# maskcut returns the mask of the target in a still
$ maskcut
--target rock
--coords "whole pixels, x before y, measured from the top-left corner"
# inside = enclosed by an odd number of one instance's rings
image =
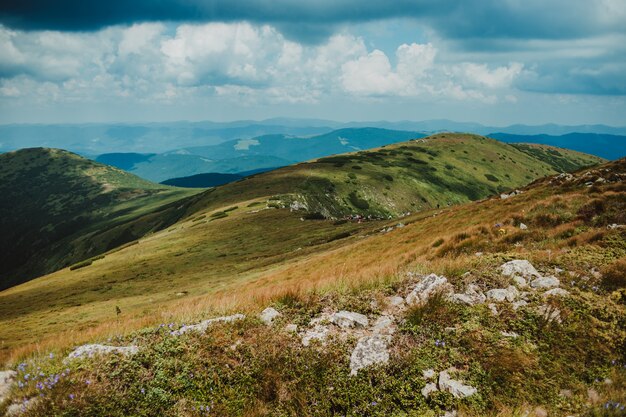
[[[433,379],[436,375],[436,374],[435,370],[431,369],[426,369],[428,370],[423,370],[422,374],[424,378],[424,379],[428,380]]]
[[[541,277],[537,278],[530,282],[530,286],[533,288],[550,288],[557,287],[561,284],[560,283],[559,279],[553,276],[549,276],[545,277]]]
[[[6,411],[5,416],[10,417],[18,416],[26,412],[34,407],[41,401],[41,397],[34,397],[29,399],[25,399],[21,402],[17,403],[13,403],[8,407]]]
[[[206,320],[194,325],[183,326],[179,329],[172,332],[172,335],[177,336],[181,335],[190,331],[196,331],[194,332],[204,333],[212,324],[220,322],[232,322],[244,319],[246,315],[240,314],[233,314],[235,315],[214,318]]]
[[[506,301],[513,302],[518,298],[519,294],[517,288],[513,286],[509,286],[508,288],[504,289],[494,289],[487,291],[486,295],[488,300],[493,300],[498,302],[502,302]]]
[[[12,384],[13,384],[17,375],[16,371],[10,370],[0,371],[0,403],[1,405],[8,394]]]
[[[457,380],[452,379],[447,371],[442,371],[439,375],[439,386],[440,390],[450,392],[455,398],[464,398],[473,395],[477,392],[477,389],[471,386],[463,384],[463,383]]]
[[[493,316],[498,316],[499,313],[498,312],[496,305],[492,303],[490,303],[489,302],[488,307],[490,311]]]
[[[511,304],[513,309],[514,310],[520,309],[519,308],[527,305],[528,304],[527,301],[523,300],[520,300],[516,301]]]
[[[523,230],[527,230],[528,228],[528,226],[523,223],[520,223],[519,226],[520,229]]]
[[[390,335],[394,333],[396,329],[394,325],[394,318],[390,316],[380,316],[373,325],[372,330],[373,334],[386,334]]]
[[[67,360],[72,360],[72,359],[89,357],[90,358],[96,355],[119,354],[126,356],[136,354],[139,350],[139,346],[112,346],[97,344],[87,344],[78,347],[67,356]]]
[[[529,261],[525,260],[514,260],[505,263],[500,266],[503,275],[512,277],[514,276],[518,276],[526,278],[535,277],[540,277],[540,275],[534,267]]]
[[[292,333],[297,333],[298,329],[298,326],[295,324],[287,324],[285,327],[285,331]]]
[[[351,375],[356,375],[359,370],[372,365],[388,363],[389,357],[389,353],[387,349],[387,345],[389,341],[389,336],[377,335],[372,336],[364,336],[358,340],[357,345],[352,353],[350,363]]]
[[[388,305],[395,307],[399,307],[403,306],[405,302],[403,297],[396,296],[392,296],[387,299]]]
[[[566,398],[571,398],[573,397],[573,393],[571,390],[567,389],[561,389],[559,392],[559,396]]]
[[[320,325],[316,325],[313,329],[307,330],[304,334],[301,339],[303,346],[309,346],[312,341],[316,340],[322,343],[325,341],[329,333],[329,330],[327,326]]]
[[[280,313],[275,309],[271,307],[268,307],[261,312],[259,318],[267,325],[271,325],[273,321],[276,317],[280,316]]]
[[[560,309],[546,305],[542,305],[537,307],[536,311],[548,322],[557,321],[555,322],[561,323],[562,321],[560,315]]]
[[[465,292],[460,294],[459,293],[451,295],[449,299],[453,302],[464,304],[471,305],[482,303],[486,300],[486,296],[482,292],[478,286],[474,284],[470,284]]]
[[[533,416],[536,417],[548,417],[548,413],[543,407],[537,406],[533,411]]]
[[[548,297],[555,296],[568,296],[570,293],[568,291],[561,288],[553,288],[553,289],[546,291],[542,296],[546,298]]]
[[[431,393],[438,391],[438,389],[436,383],[432,382],[425,384],[425,387],[422,388],[421,393],[425,398],[429,398]]]
[[[450,293],[452,289],[451,285],[448,282],[447,278],[434,274],[430,274],[421,280],[406,298],[406,301],[409,305],[425,303],[431,296],[438,292],[445,293]]]
[[[512,338],[518,338],[519,336],[520,335],[515,332],[507,332],[501,331],[500,333],[503,337]]]
[[[512,279],[515,285],[516,285],[523,288],[527,286],[527,282],[526,279],[520,276],[513,276]]]
[[[330,321],[334,324],[340,327],[344,328],[363,327],[367,327],[369,323],[368,319],[365,315],[358,313],[343,310],[330,315]]]
[[[593,404],[599,403],[601,399],[600,395],[598,393],[595,389],[591,388],[590,387],[587,391],[587,393],[588,401]]]
[[[457,417],[457,412],[456,410],[453,410],[449,411],[445,411],[444,414],[441,415],[441,417]]]

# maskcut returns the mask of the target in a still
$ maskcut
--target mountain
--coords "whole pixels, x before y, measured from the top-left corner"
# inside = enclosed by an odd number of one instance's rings
[[[151,183],[118,169],[94,162],[69,152],[56,149],[34,148],[11,152],[0,155],[0,228],[3,232],[0,236],[0,288],[4,289],[39,275],[45,274],[102,253],[175,222],[182,214],[181,199],[194,194],[193,190],[179,189]]]
[[[281,134],[265,135],[252,138],[232,140],[217,145],[197,147],[191,147],[143,157],[132,164],[128,163],[138,156],[131,154],[122,159],[124,154],[115,154],[115,159],[104,155],[112,164],[151,181],[160,182],[177,177],[185,177],[210,172],[234,174],[245,171],[264,170],[329,155],[361,150],[424,136],[417,132],[397,131],[373,128],[352,128],[338,130],[320,135],[301,137]],[[99,157],[95,160],[103,160]]]
[[[17,270],[43,273],[67,266],[91,256],[94,263],[78,269],[67,268],[27,284],[31,295],[47,300],[34,311],[16,309],[11,315],[23,326],[37,322],[31,315],[57,309],[68,301],[64,294],[72,293],[72,302],[84,304],[84,319],[95,323],[104,320],[112,307],[91,309],[100,303],[122,303],[124,311],[146,311],[174,298],[180,292],[206,293],[237,282],[245,283],[261,272],[279,268],[286,259],[296,260],[359,232],[362,224],[368,227],[387,227],[383,220],[481,199],[515,189],[544,176],[560,173],[565,160],[577,167],[600,163],[599,158],[570,151],[535,145],[541,152],[531,153],[495,140],[473,135],[442,134],[369,150],[328,157],[259,174],[185,198],[189,194],[140,180],[136,177],[62,151],[30,150],[13,153],[2,165],[3,226],[13,225],[13,233],[3,236],[3,264],[6,272]],[[23,335],[5,344],[9,345],[42,334],[38,329],[24,327]],[[139,243],[116,253],[114,247],[137,239]],[[32,306],[37,301],[24,293],[21,301]],[[374,218],[373,223],[356,221],[356,216]],[[31,157],[36,160],[36,170],[26,163]],[[64,326],[62,320],[43,332]],[[183,200],[164,205],[166,198]],[[161,231],[141,238],[145,233]],[[0,316],[6,313],[0,305]],[[6,330],[0,325],[0,334]]]
[[[254,175],[274,169],[275,168],[263,168],[250,171],[245,171],[235,174],[209,173],[195,175],[187,177],[173,178],[162,182],[161,184],[180,187],[195,188],[207,188],[222,185],[240,180],[246,177]]]
[[[252,179],[203,192],[188,217],[80,269],[65,269],[0,293],[0,331],[3,357],[11,358],[21,385],[12,387],[0,413],[13,404],[27,407],[29,415],[128,415],[203,415],[230,416],[259,415],[442,415],[457,411],[463,416],[560,415],[617,416],[624,392],[625,270],[626,209],[626,158],[568,174],[550,174],[508,196],[420,211],[399,219],[366,221],[308,218],[306,210],[285,207],[286,199],[274,192],[315,176],[325,166],[344,178],[356,163],[336,160],[307,163],[255,176],[275,183],[267,191],[239,187]],[[564,165],[551,148],[540,146],[541,161],[514,147],[476,136],[446,136],[381,148],[401,152],[416,146],[439,152],[437,158],[462,161],[457,154],[469,155],[468,165],[458,165],[475,181],[493,155],[492,176],[526,171],[532,176],[550,162]],[[67,355],[83,343],[101,343],[119,354],[95,354],[95,346],[82,346],[83,355]],[[389,155],[395,183],[401,163],[406,155]],[[584,158],[579,154],[558,150],[562,158]],[[44,380],[30,380],[33,370]],[[283,185],[276,184],[277,173],[281,173]]]
[[[148,160],[156,154],[123,153],[109,153],[97,156],[95,160],[98,162],[125,170],[130,170],[137,164]]]
[[[564,147],[608,159],[617,159],[626,156],[626,136],[590,133],[573,133],[557,136],[543,134],[539,135],[525,135],[502,133],[493,133],[488,136],[509,143],[529,143],[542,144],[560,147]]]

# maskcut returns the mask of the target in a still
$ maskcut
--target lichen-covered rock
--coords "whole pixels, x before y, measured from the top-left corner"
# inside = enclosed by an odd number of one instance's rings
[[[501,269],[502,275],[511,277],[515,276],[519,276],[525,278],[538,277],[542,276],[538,272],[530,262],[526,260],[514,260],[505,263],[500,267]]]
[[[439,389],[442,391],[446,391],[450,393],[457,398],[464,398],[473,395],[477,392],[477,389],[471,386],[466,385],[459,381],[451,378],[448,371],[442,371],[439,375]]]
[[[334,324],[343,328],[364,327],[368,326],[369,322],[368,318],[364,315],[359,313],[342,310],[331,315],[329,320]]]
[[[428,380],[433,379],[436,375],[436,373],[434,369],[425,369],[427,370],[423,370],[422,375],[424,378],[424,379]]]
[[[485,302],[486,298],[485,294],[482,292],[478,286],[474,284],[470,284],[464,293],[459,293],[453,294],[449,297],[450,301],[457,303],[470,305],[474,305],[479,304]]]
[[[194,331],[196,332],[203,333],[213,324],[220,322],[232,322],[244,319],[246,315],[240,314],[233,314],[235,315],[214,318],[203,321],[194,325],[183,326],[179,329],[172,332],[172,335],[177,336],[181,335],[190,331]]]
[[[530,282],[530,286],[533,288],[552,288],[557,287],[561,284],[560,283],[559,279],[553,276],[549,276],[545,277],[541,277],[537,278]]]
[[[555,296],[559,297],[563,296],[567,296],[570,294],[567,290],[560,288],[554,288],[549,290],[542,294],[544,298]]]
[[[0,405],[4,400],[8,394],[12,384],[14,383],[17,373],[12,370],[8,370],[4,371],[0,371]]]
[[[396,307],[400,307],[404,305],[405,301],[403,297],[395,296],[390,296],[387,301],[389,306]]]
[[[486,292],[487,299],[499,302],[507,301],[512,302],[516,300],[519,296],[519,292],[516,287],[510,286],[505,289],[493,289]]]
[[[328,327],[323,325],[318,324],[311,329],[307,330],[302,336],[301,341],[304,346],[310,346],[312,341],[318,341],[321,343],[325,342],[326,338],[327,338],[330,331]]]
[[[387,348],[390,337],[382,335],[375,335],[371,336],[365,336],[359,339],[355,348],[351,355],[350,363],[351,375],[356,375],[359,370],[372,365],[388,363],[389,357],[389,353]]]
[[[296,324],[290,323],[292,324],[287,324],[285,327],[285,331],[291,333],[297,333],[298,329],[298,327]]]
[[[89,344],[80,346],[67,355],[67,360],[70,360],[80,358],[92,357],[97,355],[116,354],[120,354],[126,356],[136,354],[139,350],[139,346],[113,346],[98,344]]]
[[[433,295],[437,293],[443,293],[448,294],[452,292],[452,287],[448,282],[447,278],[434,274],[430,274],[422,279],[409,294],[406,298],[407,304],[411,305],[424,303]]]
[[[421,393],[425,398],[429,398],[431,394],[432,393],[438,391],[437,384],[433,382],[429,382],[431,383],[428,383],[422,388]]]
[[[273,321],[276,317],[280,316],[280,313],[275,309],[271,307],[269,307],[265,309],[260,313],[259,318],[267,325],[271,325]]]
[[[390,335],[395,332],[394,319],[393,317],[384,315],[378,318],[374,324],[371,329],[374,334],[386,334]]]

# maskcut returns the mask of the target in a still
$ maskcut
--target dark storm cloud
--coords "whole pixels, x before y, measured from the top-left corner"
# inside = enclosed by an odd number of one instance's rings
[[[338,24],[362,22],[390,18],[412,17],[422,21],[444,36],[457,39],[466,38],[548,38],[553,39],[582,37],[619,30],[624,31],[619,22],[612,23],[603,18],[604,14],[610,16],[614,8],[624,9],[618,0],[593,1],[585,0],[529,0],[525,1],[497,0],[468,1],[460,0],[403,0],[381,1],[346,0],[321,0],[315,1],[293,0],[121,0],[96,1],[76,0],[4,0],[0,6],[0,22],[7,26],[25,30],[48,29],[75,31],[89,31],[116,24],[126,24],[149,21],[186,21],[193,22],[246,20],[257,23],[270,23],[281,29],[286,36],[307,42],[318,42],[328,36]]]

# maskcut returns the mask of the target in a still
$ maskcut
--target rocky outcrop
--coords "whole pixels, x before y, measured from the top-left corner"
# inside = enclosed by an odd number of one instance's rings
[[[11,369],[6,371],[0,371],[0,405],[4,401],[8,394],[13,383],[14,383],[17,373]]]
[[[139,346],[113,346],[98,344],[86,344],[88,345],[83,345],[77,348],[68,355],[66,360],[71,360],[79,358],[90,358],[97,355],[118,354],[126,356],[136,354],[139,350]]]
[[[541,276],[538,272],[530,262],[526,260],[512,260],[501,265],[501,269],[502,275],[512,277],[532,278]]]
[[[365,315],[358,313],[343,310],[330,315],[330,321],[334,324],[343,328],[367,327],[369,323],[368,319]]]
[[[357,345],[351,355],[350,364],[351,375],[356,375],[359,370],[372,365],[388,363],[389,357],[389,353],[387,347],[390,337],[383,335],[375,335],[371,336],[365,336],[359,339]]]
[[[516,287],[510,286],[505,289],[493,289],[486,292],[487,299],[492,300],[498,302],[505,302],[503,301],[514,302],[518,298],[519,292]]]
[[[439,389],[450,393],[457,398],[465,398],[476,394],[477,389],[471,386],[466,385],[459,381],[451,378],[448,371],[442,371],[439,375]]]
[[[485,294],[482,292],[478,286],[474,284],[470,284],[464,293],[459,293],[453,294],[449,297],[450,301],[462,304],[473,305],[479,304],[485,302],[486,298]]]
[[[267,325],[271,325],[274,319],[281,315],[280,314],[276,309],[275,309],[271,307],[268,307],[261,312],[259,316],[260,320],[264,322]]]
[[[448,282],[447,278],[434,274],[430,274],[422,279],[406,297],[406,303],[410,305],[421,304],[425,303],[431,296],[437,293],[441,293],[448,294],[452,292],[452,287]]]
[[[561,284],[560,283],[559,279],[553,276],[550,276],[546,277],[541,277],[537,278],[530,282],[530,286],[533,288],[537,289],[542,288],[552,288],[557,287]]]
[[[318,341],[322,343],[325,341],[330,331],[330,329],[326,326],[318,324],[314,327],[304,332],[301,338],[302,345],[306,347],[310,345],[312,341]]]
[[[203,333],[213,324],[220,322],[232,322],[244,319],[246,315],[240,314],[234,314],[234,315],[215,318],[206,320],[194,325],[183,326],[179,329],[172,332],[172,335],[178,336],[191,331]]]

